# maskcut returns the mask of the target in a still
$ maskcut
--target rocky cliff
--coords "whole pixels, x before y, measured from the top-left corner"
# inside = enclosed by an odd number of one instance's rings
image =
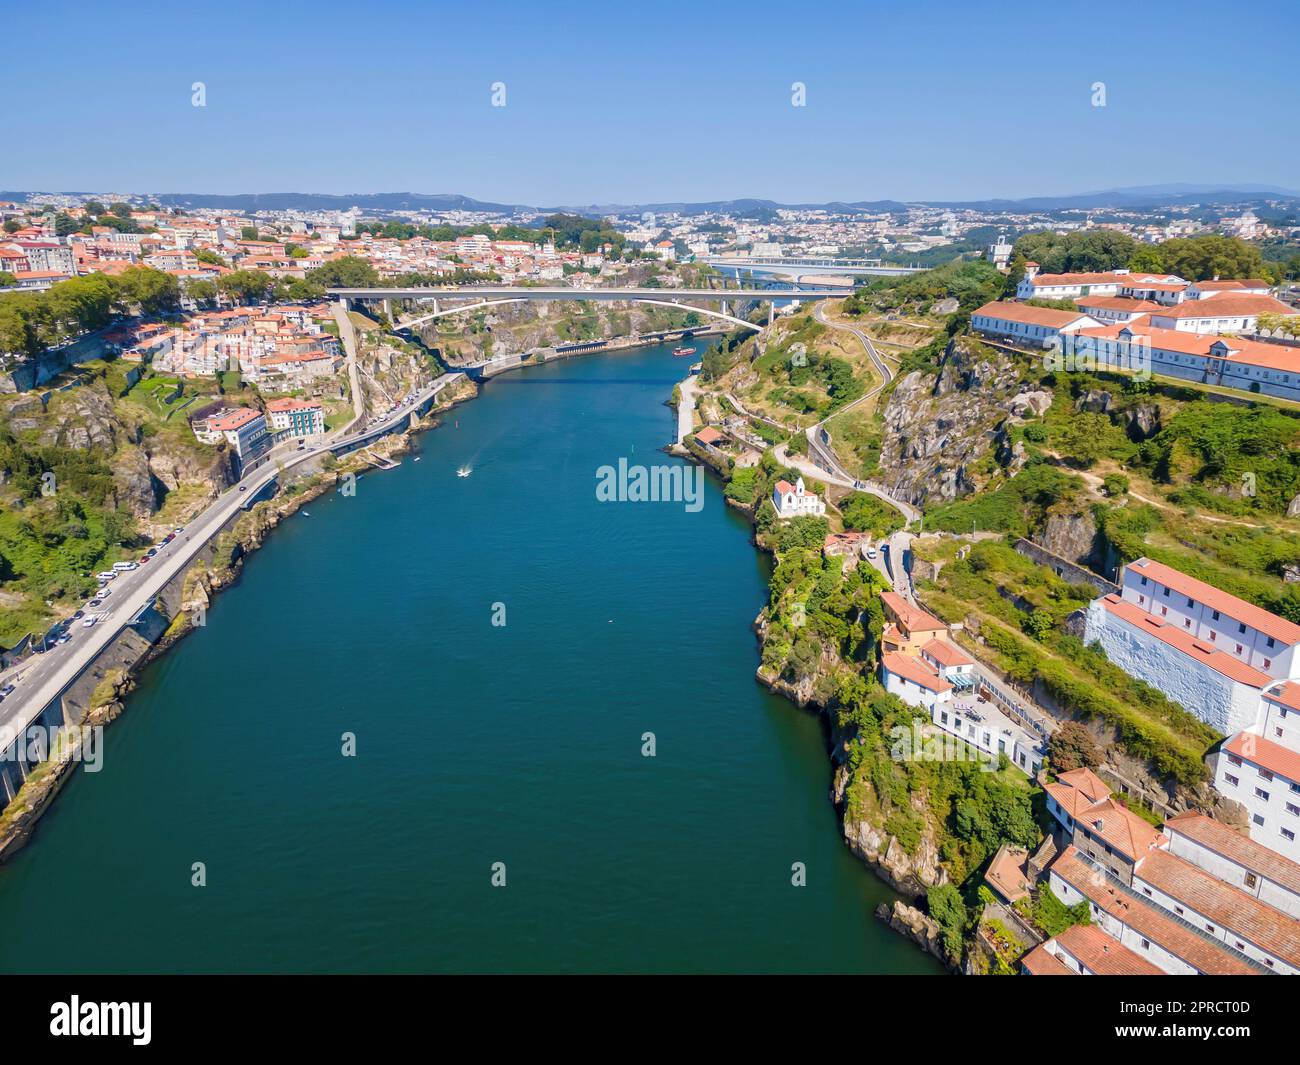
[[[1009,444],[1005,430],[1015,420],[1042,412],[1051,403],[1051,393],[1031,390],[1022,374],[1024,359],[990,347],[969,336],[957,336],[947,346],[937,374],[914,370],[896,383],[883,410],[884,431],[879,478],[899,496],[915,504],[956,499],[980,488],[995,465],[1014,473],[1024,462],[1024,448]]]

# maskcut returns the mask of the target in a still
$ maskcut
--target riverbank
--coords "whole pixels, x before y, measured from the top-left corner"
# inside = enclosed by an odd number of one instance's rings
[[[886,926],[941,962],[951,973],[962,970],[945,952],[941,933],[934,921],[915,905],[932,888],[949,882],[933,835],[924,832],[910,851],[890,828],[881,806],[851,802],[854,747],[862,742],[855,728],[842,723],[834,688],[855,668],[830,647],[819,646],[813,668],[792,679],[770,664],[770,652],[777,648],[771,605],[762,608],[753,623],[761,660],[754,677],[763,687],[816,717],[825,730],[833,778],[829,796],[838,818],[844,843],[852,854],[871,869],[878,878],[909,901],[895,900],[892,906],[881,903],[874,914]],[[778,561],[770,527],[764,532],[759,514],[765,496],[746,502],[725,495],[726,502],[750,522],[752,544],[776,566]],[[673,443],[666,450],[703,465],[718,477],[725,488],[734,470],[725,457],[689,438],[682,443]],[[777,473],[775,467],[768,471],[768,480]]]
[[[401,433],[390,434],[321,470],[285,482],[271,499],[261,501],[223,528],[208,543],[206,552],[187,567],[178,578],[182,588],[178,612],[168,618],[163,633],[128,656],[130,660],[104,667],[103,676],[90,693],[82,722],[62,728],[49,758],[34,767],[11,802],[0,813],[0,864],[6,861],[25,845],[79,763],[89,729],[101,729],[123,714],[126,696],[134,689],[139,672],[166,653],[200,625],[216,595],[239,579],[245,558],[262,546],[274,528],[312,501],[333,490],[344,477],[360,475],[375,468],[367,452],[388,462],[410,451],[415,434],[438,427],[440,414],[479,395],[477,387],[468,379],[452,387],[446,399],[439,398],[417,425]],[[123,654],[116,644],[109,646],[84,672],[91,674],[101,660],[116,661]]]
[[[129,661],[106,666],[89,696],[81,723],[65,727],[50,757],[33,768],[14,798],[0,813],[0,865],[26,845],[35,829],[79,763],[85,729],[104,727],[124,713],[126,696],[135,688],[137,675],[196,629],[195,617],[204,617],[219,593],[239,580],[245,559],[264,544],[271,531],[307,504],[336,488],[343,476],[362,474],[374,468],[366,458],[365,451],[389,460],[410,452],[415,436],[439,426],[439,415],[480,395],[480,388],[467,378],[444,400],[440,399],[414,428],[387,436],[339,460],[334,466],[285,483],[270,500],[261,501],[212,539],[206,558],[199,558],[183,572],[179,610],[168,618],[163,634],[129,655]],[[661,342],[639,338],[615,338],[628,342],[595,349],[557,353],[540,363],[586,355],[653,347]],[[101,660],[110,661],[119,652],[111,644],[84,672],[88,675]]]
[[[749,623],[766,597],[767,567],[747,542],[749,525],[708,479],[703,508],[603,503],[592,489],[599,468],[623,455],[638,463],[680,465],[659,452],[673,423],[662,402],[683,370],[667,346],[523,369],[485,387],[478,400],[448,413],[394,472],[362,478],[355,497],[327,491],[244,558],[241,578],[215,596],[205,625],[139,672],[124,714],[105,732],[101,771],[72,773],[38,840],[0,868],[0,906],[9,916],[0,970],[20,972],[542,972],[931,973],[939,966],[871,916],[897,897],[843,846],[837,815],[824,798],[833,781],[821,725],[751,681],[756,659]],[[83,904],[88,883],[105,922],[64,921]],[[205,863],[207,887],[192,885],[192,863]],[[508,869],[508,887],[492,887],[492,865]]]

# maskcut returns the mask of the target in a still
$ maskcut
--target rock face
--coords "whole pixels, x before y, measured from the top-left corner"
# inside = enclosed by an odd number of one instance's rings
[[[96,382],[61,393],[51,399],[39,441],[43,445],[106,452],[112,452],[119,441],[127,442],[131,437],[115,415],[112,399],[102,382]]]
[[[126,447],[119,450],[114,457],[112,465],[115,501],[118,508],[129,512],[138,518],[151,516],[158,508],[158,496],[157,485],[145,453],[136,447]]]
[[[874,915],[893,930],[916,944],[946,964],[951,964],[943,951],[939,927],[933,920],[916,908],[899,901],[894,901],[892,908],[882,901],[877,907]]]
[[[1076,563],[1086,564],[1096,556],[1098,543],[1098,529],[1090,510],[1077,514],[1049,515],[1038,539],[1043,547],[1055,554]]]
[[[1012,355],[986,346],[968,336],[955,337],[946,350],[937,377],[915,370],[897,383],[882,414],[885,428],[879,478],[905,500],[919,505],[932,500],[952,500],[979,488],[975,465],[1001,444],[1008,469],[1024,459],[1006,440],[1006,421],[1051,402],[1047,392],[1021,392],[1019,370]]]

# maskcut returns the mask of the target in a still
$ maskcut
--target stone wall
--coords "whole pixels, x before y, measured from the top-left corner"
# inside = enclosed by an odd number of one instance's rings
[[[1089,584],[1098,590],[1099,595],[1114,594],[1119,592],[1118,586],[1086,568],[1051,552],[1039,545],[1022,537],[1015,543],[1015,550],[1035,562],[1051,569],[1064,580],[1074,584]]]

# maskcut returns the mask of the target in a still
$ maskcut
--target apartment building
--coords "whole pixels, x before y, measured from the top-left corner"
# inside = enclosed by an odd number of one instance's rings
[[[985,336],[1006,339],[1027,345],[1046,348],[1059,344],[1063,336],[1084,329],[1100,327],[1103,323],[1089,315],[1074,311],[1059,310],[1006,301],[992,301],[972,312],[971,327]]]

